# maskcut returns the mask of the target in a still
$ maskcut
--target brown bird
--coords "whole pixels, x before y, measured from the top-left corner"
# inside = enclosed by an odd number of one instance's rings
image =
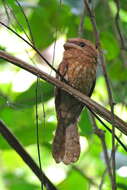
[[[69,164],[78,160],[80,153],[80,149],[79,136],[77,126],[78,119],[81,112],[84,106],[83,104],[73,97],[59,88],[55,88],[55,105],[57,117],[57,122],[58,120],[56,132],[53,143],[53,148],[52,153],[54,158],[57,163],[62,162],[65,164]],[[96,79],[97,59],[97,50],[93,44],[89,41],[85,39],[78,38],[68,39],[64,46],[64,50],[65,48],[63,59],[59,66],[58,71],[68,83],[76,89],[88,96],[91,96],[94,88]],[[57,74],[57,78],[62,81],[62,78]]]

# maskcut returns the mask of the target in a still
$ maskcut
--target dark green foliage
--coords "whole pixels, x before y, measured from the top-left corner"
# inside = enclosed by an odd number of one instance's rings
[[[80,135],[81,134],[83,136],[90,137],[93,132],[91,123],[89,117],[88,111],[85,109],[87,108],[85,108],[82,113],[80,119],[79,124],[81,131]]]
[[[34,83],[29,89],[22,93],[17,96],[15,100],[15,104],[17,104],[17,105],[26,107],[35,105],[36,103],[36,99],[35,97],[36,93],[37,83]],[[37,103],[42,103],[43,101],[43,103],[47,101],[53,97],[54,93],[54,89],[52,85],[48,83],[40,81],[38,85],[37,99]]]
[[[80,188],[80,190],[83,190],[88,188],[88,183],[86,179],[80,174],[81,173],[77,171],[73,169],[72,168],[71,172],[68,173],[67,177],[64,181],[59,184],[58,188],[61,190],[65,190],[69,188],[70,189],[75,189],[75,187]],[[79,179],[80,178],[79,182],[77,179]]]
[[[29,182],[25,179],[25,175],[18,176],[18,175],[11,173],[6,173],[3,177],[3,179],[7,185],[5,186],[11,190],[18,190],[16,189],[21,190],[27,190],[29,189],[34,190],[38,190],[36,189],[40,187],[37,185],[35,185]]]

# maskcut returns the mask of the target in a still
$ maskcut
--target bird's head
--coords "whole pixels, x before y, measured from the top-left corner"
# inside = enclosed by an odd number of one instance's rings
[[[97,60],[98,52],[98,51],[94,44],[88,40],[80,38],[70,38],[72,39],[68,39],[64,45],[64,49],[67,50],[72,49],[76,49],[88,56],[93,57],[95,57]]]

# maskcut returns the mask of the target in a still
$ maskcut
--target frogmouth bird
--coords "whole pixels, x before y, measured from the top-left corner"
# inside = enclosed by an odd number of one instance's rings
[[[86,95],[90,97],[93,91],[95,84],[96,79],[97,59],[98,53],[96,47],[89,41],[85,39],[78,38],[68,39],[64,45],[64,52],[63,59],[58,68],[58,71],[62,77],[57,74],[56,78],[63,81],[63,78],[73,87],[81,92]],[[57,127],[53,143],[52,154],[54,158],[57,163],[62,162],[65,164],[69,164],[77,161],[79,157],[80,153],[79,132],[78,134],[77,124],[79,116],[84,106],[84,105],[72,96],[60,89],[56,87],[55,92],[55,104],[57,119]]]

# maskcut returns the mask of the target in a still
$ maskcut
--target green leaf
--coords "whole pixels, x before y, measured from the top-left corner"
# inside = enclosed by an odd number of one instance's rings
[[[40,81],[39,82],[38,87],[36,82],[29,88],[29,89],[22,93],[18,96],[16,98],[14,102],[17,106],[18,105],[22,107],[25,107],[32,106],[36,104],[36,89],[39,88],[38,89],[37,103],[44,102],[45,102],[52,98],[54,93],[54,89],[52,85],[46,82]]]
[[[27,189],[34,190],[38,190],[36,189],[40,187],[39,186],[28,182],[25,177],[27,176],[22,175],[24,176],[20,176],[19,174],[19,176],[12,173],[5,173],[3,178],[4,178],[5,183],[7,183],[9,188],[9,190],[18,190],[16,189],[21,190],[29,190]]]
[[[18,31],[20,32],[24,32],[25,30],[25,32],[29,37],[28,25],[24,15],[26,15],[27,18],[27,13],[26,13],[24,9],[24,13],[21,11],[21,9],[15,0],[8,0],[7,5],[8,3],[9,7],[12,11],[14,16],[12,20],[10,21],[12,22],[14,27],[16,28],[16,32]],[[19,3],[20,5],[20,2]]]
[[[29,127],[29,133],[31,130],[31,136],[33,136],[34,124],[34,119],[33,110],[31,109],[17,110],[19,109],[12,109],[8,107],[3,108],[5,109],[0,110],[0,116],[1,120],[3,120],[7,126],[8,127],[12,130],[14,134],[18,137],[17,131],[20,130],[19,136],[20,135],[22,137],[22,141],[25,135],[22,135],[24,132],[26,137],[27,134],[27,142],[26,142],[21,141],[25,144],[27,143],[28,144],[32,143],[33,140],[30,138],[28,138],[29,134],[28,131],[27,130]],[[1,138],[0,143],[0,148],[3,149],[10,148],[7,143],[6,144],[2,137],[0,137]],[[28,132],[25,134],[25,130]]]
[[[127,103],[127,90],[126,85],[127,81],[123,81],[122,83],[122,80],[119,84],[117,81],[113,81],[112,83],[113,89],[113,93],[114,99],[116,103],[119,103],[124,101],[124,103]],[[121,90],[122,88],[122,92]]]
[[[126,190],[127,188],[126,179],[125,181],[126,178],[124,176],[124,178],[117,175],[116,182],[117,180],[117,186],[118,190]]]
[[[66,9],[63,7],[65,7],[64,4],[61,10],[60,7],[57,1],[55,0],[50,0],[50,5],[49,7],[49,2],[46,0],[40,1],[42,0],[40,0],[37,7],[33,10],[33,12],[30,17],[29,21],[33,35],[36,46],[40,49],[40,48],[44,48],[43,49],[49,46],[55,40],[56,32],[56,28],[60,27],[59,28],[61,31],[61,27],[62,25],[62,28],[66,26],[64,24],[66,21],[64,17],[66,16],[67,17],[65,13],[67,13]],[[60,10],[60,15],[59,13]]]
[[[6,97],[2,94],[0,94],[0,109],[2,109],[5,105],[6,107],[7,101]]]
[[[1,45],[0,46],[0,50],[5,51],[6,49],[6,47]]]
[[[84,179],[86,178],[82,176],[79,172],[75,170],[71,170],[66,179],[58,185],[59,190],[64,190],[71,189],[69,190],[78,189],[83,190],[88,188],[88,184],[86,179]]]
[[[85,19],[85,24],[84,22],[85,26],[85,29],[89,30],[87,31],[92,31],[93,29],[93,27],[91,23],[90,18],[86,16]]]
[[[36,131],[35,114],[33,113],[33,109],[26,109],[19,111],[21,110],[15,110],[10,108],[6,108],[0,111],[0,117],[5,123],[12,131],[16,137],[20,140],[23,145],[28,146],[26,145],[36,144]],[[53,138],[53,133],[55,126],[55,124],[51,122],[45,121],[45,125],[44,122],[39,124],[39,129],[40,143],[49,143]],[[2,149],[6,149],[10,148],[3,138],[4,137],[0,137],[0,148]]]
[[[117,61],[113,61],[113,63],[109,66],[108,71],[109,71],[109,75],[110,75],[112,79],[114,79],[118,81],[127,81],[127,68],[123,66],[123,63],[119,60],[115,60]]]
[[[102,47],[104,51],[105,55],[108,60],[112,60],[118,56],[120,51],[119,52],[119,47],[115,37],[114,36],[114,35],[108,32],[102,32],[100,36],[101,40]]]
[[[80,118],[79,125],[81,130],[80,134],[83,136],[90,137],[93,132],[92,129],[91,123],[89,117],[89,115],[87,109],[84,109],[82,113]]]

